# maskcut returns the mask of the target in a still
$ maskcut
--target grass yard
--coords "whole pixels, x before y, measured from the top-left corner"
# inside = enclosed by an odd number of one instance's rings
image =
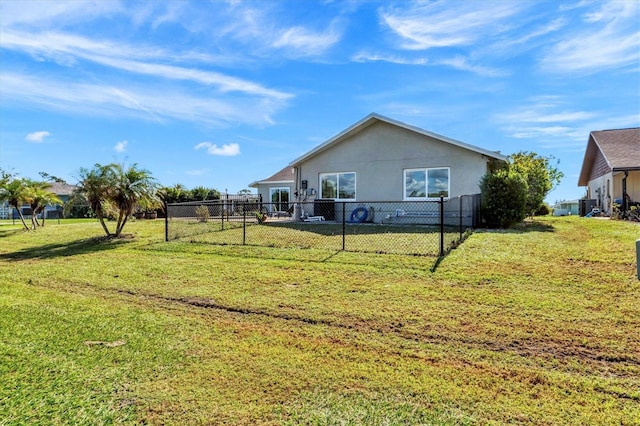
[[[0,224],[0,424],[269,424],[278,425],[551,424],[640,424],[640,281],[636,279],[635,242],[640,236],[639,224],[573,217],[547,217],[509,231],[476,231],[430,273],[434,258],[340,252],[335,250],[213,245],[177,241],[165,243],[163,221],[137,221],[127,225],[125,238],[105,241],[96,222],[49,221],[44,229],[26,233],[10,223]]]
[[[222,226],[219,220],[205,223],[189,220],[169,220],[169,240],[180,239],[191,242],[201,243],[263,246],[267,247],[336,250],[343,250],[343,227],[341,223],[327,222],[317,222],[305,223],[285,221],[274,221],[259,225],[252,222],[243,227],[242,221],[226,222]],[[344,229],[345,236],[344,247],[346,251],[373,253],[417,255],[438,257],[440,250],[440,232],[438,226],[408,225],[356,224],[347,223]],[[461,238],[459,227],[446,227],[444,234],[444,251]]]

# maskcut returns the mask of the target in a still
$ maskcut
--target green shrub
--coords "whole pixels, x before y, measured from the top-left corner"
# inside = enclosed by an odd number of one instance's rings
[[[527,191],[528,187],[526,182],[522,176],[514,172],[503,169],[492,173],[486,174],[481,180],[480,185],[482,196],[482,213],[485,223],[490,227],[506,228],[522,221],[526,216]]]
[[[539,208],[535,211],[534,215],[537,216],[545,216],[550,214],[551,212],[551,210],[545,203],[541,204]]]
[[[208,222],[209,218],[210,218],[210,214],[207,206],[201,205],[197,207],[196,206],[195,213],[197,218],[199,222]]]

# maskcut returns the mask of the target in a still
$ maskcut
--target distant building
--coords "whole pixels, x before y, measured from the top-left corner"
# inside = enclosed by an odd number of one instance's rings
[[[633,200],[640,201],[640,128],[631,128],[627,129],[619,129],[596,131],[590,133],[580,174],[578,186],[586,187],[587,191],[585,199],[595,201],[595,206],[608,215],[612,212],[612,204],[616,202],[622,205],[623,210],[627,210],[628,202]]]
[[[552,206],[553,212],[553,216],[558,216],[579,215],[579,200],[564,200],[559,202]]]

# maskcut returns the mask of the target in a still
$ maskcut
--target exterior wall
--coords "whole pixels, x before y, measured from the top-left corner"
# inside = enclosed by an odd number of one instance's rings
[[[613,174],[609,172],[589,181],[587,189],[588,189],[587,198],[596,200],[596,206],[600,208],[604,213],[609,214],[611,213],[611,205],[613,198],[614,189],[613,184]]]
[[[612,204],[614,200],[622,198],[622,180],[624,177],[624,172],[619,172],[613,173],[609,172],[601,176],[589,181],[587,198],[594,199],[597,201],[597,205],[601,208],[603,212],[610,214],[612,211]],[[640,171],[630,171],[627,178],[627,191],[632,201],[640,202]]]
[[[271,201],[270,196],[270,190],[273,188],[289,188],[290,198],[289,204],[293,204],[295,200],[295,194],[294,196],[295,188],[293,182],[289,183],[262,183],[258,184],[258,194],[261,198],[262,202],[266,204],[269,209]]]
[[[628,176],[626,182],[627,189],[627,193],[630,197],[632,201],[640,202],[640,171],[629,171]],[[624,172],[616,172],[613,177],[613,199],[622,199],[622,180],[624,177]]]
[[[590,182],[591,181],[610,173],[612,169],[608,165],[606,160],[600,149],[597,149],[597,152],[595,156],[589,178]]]
[[[308,201],[320,196],[320,174],[330,172],[356,172],[356,197],[358,201],[403,201],[404,170],[412,168],[430,168],[449,167],[450,197],[479,193],[479,180],[487,171],[487,158],[482,155],[418,133],[383,122],[377,122],[350,138],[334,145],[329,149],[317,154],[299,166],[297,182],[308,180],[309,190],[314,188],[316,195],[306,197]]]

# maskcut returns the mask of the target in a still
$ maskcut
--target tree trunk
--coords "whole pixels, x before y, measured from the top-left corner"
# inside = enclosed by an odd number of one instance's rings
[[[104,220],[103,216],[101,212],[97,212],[96,215],[108,238],[111,234],[106,225],[104,221]]]
[[[14,206],[19,217],[23,225],[26,230],[29,230],[29,228],[27,224],[26,223],[21,211],[20,210],[17,206]]]

